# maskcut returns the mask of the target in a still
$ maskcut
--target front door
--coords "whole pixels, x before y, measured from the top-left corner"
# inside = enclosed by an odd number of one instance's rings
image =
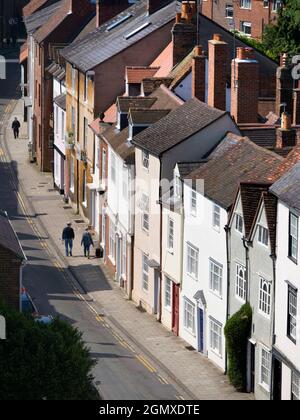
[[[276,359],[274,361],[274,375],[273,394],[273,400],[281,401],[282,399],[282,363]]]
[[[250,382],[250,392],[253,393],[255,392],[255,355],[256,347],[254,344],[250,343]]]
[[[198,308],[198,351],[202,353],[204,353],[204,310],[200,308]]]
[[[122,240],[118,235],[117,238],[117,254],[116,258],[117,266],[117,281],[120,282],[122,272],[121,267],[121,258]]]
[[[180,291],[180,285],[173,283],[173,289],[172,293],[173,297],[172,302],[172,329],[174,333],[178,336],[179,334],[179,311]]]

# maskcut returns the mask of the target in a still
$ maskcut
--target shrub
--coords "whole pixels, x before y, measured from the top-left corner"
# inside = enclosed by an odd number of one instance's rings
[[[247,379],[247,359],[248,339],[251,333],[252,317],[252,310],[250,304],[245,304],[241,309],[228,320],[225,329],[225,336],[226,338],[229,363],[228,373],[229,379],[232,384],[238,391],[242,392],[246,391]]]

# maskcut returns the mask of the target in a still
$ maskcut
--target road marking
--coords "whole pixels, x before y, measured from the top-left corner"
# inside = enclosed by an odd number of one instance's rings
[[[156,373],[156,369],[150,364],[151,363],[146,360],[144,356],[140,355],[136,355],[136,357],[148,370],[152,373]]]
[[[182,396],[176,396],[177,401],[178,400],[182,400],[183,401],[186,399]]]
[[[157,374],[159,381],[163,384],[168,385],[169,384],[167,380],[161,376],[162,375]]]

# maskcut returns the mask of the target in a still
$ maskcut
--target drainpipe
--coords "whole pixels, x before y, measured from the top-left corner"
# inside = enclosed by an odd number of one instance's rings
[[[77,144],[79,141],[80,131],[79,126],[80,128],[80,123],[79,119],[80,115],[79,105],[80,105],[79,97],[80,93],[80,74],[78,70],[77,85]],[[76,180],[76,205],[78,215],[80,211],[79,202],[80,199],[79,194],[79,181],[80,175],[79,170],[80,168],[78,159],[76,158],[77,175]]]
[[[226,234],[226,243],[227,263],[227,295],[226,312],[227,316],[226,317],[227,321],[230,317],[230,272],[231,274],[230,265],[231,264],[230,257],[230,228],[228,224],[224,227]],[[225,346],[225,375],[227,374],[228,370],[228,355],[227,346]]]
[[[243,237],[243,244],[245,249],[246,255],[246,288],[247,292],[246,301],[248,303],[250,303],[250,283],[249,279],[250,277],[249,272],[250,272],[249,253],[249,243],[245,237]]]
[[[272,323],[271,327],[271,331],[272,337],[271,335],[272,347],[275,345],[276,334],[275,336],[275,325],[276,321],[275,316],[275,312],[276,292],[276,268],[277,256],[275,252],[275,255],[271,255],[271,257],[273,264],[273,293],[272,306],[271,323]],[[272,357],[272,366],[271,387],[271,400],[274,400],[274,357]],[[276,226],[276,230],[277,232],[277,228]]]
[[[158,321],[161,322],[162,316],[162,262],[163,264],[162,256],[162,242],[163,224],[162,226],[163,221],[163,217],[162,192],[161,185],[160,185],[159,189],[159,193],[160,213],[160,237],[159,235],[160,241],[160,269],[159,290],[159,306]],[[160,176],[159,178],[161,183],[162,179],[162,160],[160,156]]]

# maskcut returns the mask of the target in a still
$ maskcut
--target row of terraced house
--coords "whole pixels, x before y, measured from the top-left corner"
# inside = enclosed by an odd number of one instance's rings
[[[247,351],[247,391],[255,393],[257,399],[300,399],[299,265],[300,165],[300,86],[293,78],[288,55],[282,56],[280,65],[234,38],[233,34],[200,12],[195,1],[155,0],[128,0],[90,2],[86,0],[33,1],[23,10],[28,37],[20,55],[27,94],[24,101],[29,127],[31,159],[43,171],[52,171],[55,185],[62,197],[97,233],[103,262],[125,294],[150,315],[209,359],[225,373],[228,369],[228,352],[224,332],[226,321],[246,303],[251,305],[253,316]]]

